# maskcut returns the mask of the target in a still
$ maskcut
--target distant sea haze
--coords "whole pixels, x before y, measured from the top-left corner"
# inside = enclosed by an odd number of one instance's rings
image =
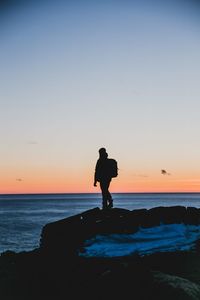
[[[97,207],[101,207],[101,194],[24,194],[22,195],[0,195],[0,253],[1,253],[7,250],[12,250],[17,252],[24,251],[28,251],[38,247],[42,228],[45,224],[83,212],[83,211]],[[188,207],[189,206],[200,208],[200,193],[113,193],[114,207],[129,209],[130,210],[143,208],[147,208],[147,209],[158,206],[169,206],[180,205]]]

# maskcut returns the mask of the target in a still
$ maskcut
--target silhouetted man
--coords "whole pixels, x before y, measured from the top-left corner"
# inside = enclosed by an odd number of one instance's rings
[[[97,161],[95,170],[94,181],[94,185],[96,188],[98,182],[100,183],[100,187],[102,192],[102,205],[103,209],[110,208],[114,207],[113,206],[113,201],[110,193],[108,189],[109,189],[109,187],[112,177],[110,170],[108,155],[105,148],[100,148],[99,151],[99,158]]]

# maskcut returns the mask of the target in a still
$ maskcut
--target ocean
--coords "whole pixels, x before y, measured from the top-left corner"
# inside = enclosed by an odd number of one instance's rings
[[[39,247],[40,236],[43,226],[48,223],[77,214],[89,209],[97,207],[101,207],[101,194],[25,194],[21,195],[0,195],[0,253],[9,250],[18,252],[25,251],[29,251]],[[200,207],[200,193],[113,193],[114,207],[129,209],[130,210],[142,208],[147,208],[147,209],[158,206],[172,206],[176,205]]]

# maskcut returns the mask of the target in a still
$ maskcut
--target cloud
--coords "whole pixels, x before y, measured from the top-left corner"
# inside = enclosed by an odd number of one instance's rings
[[[35,141],[28,141],[27,144],[32,145],[37,145],[39,143]]]
[[[16,181],[20,182],[23,181],[21,178],[16,178]]]
[[[142,174],[135,174],[132,176],[137,177],[144,178],[148,178],[149,176],[150,175]]]
[[[161,169],[161,174],[164,175],[169,175],[167,176],[172,175],[165,170],[166,169]]]

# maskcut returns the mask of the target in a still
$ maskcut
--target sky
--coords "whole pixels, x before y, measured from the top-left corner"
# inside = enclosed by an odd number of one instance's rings
[[[58,193],[99,192],[99,187],[93,187],[93,176],[99,148],[106,147],[109,157],[118,160],[119,176],[112,181],[110,192],[200,192],[200,141],[199,137],[200,119],[200,91],[199,87],[200,69],[200,3],[192,0],[173,1],[121,0],[94,1],[63,0],[53,1],[48,0],[34,1],[13,0],[0,2],[0,167],[0,193]]]

